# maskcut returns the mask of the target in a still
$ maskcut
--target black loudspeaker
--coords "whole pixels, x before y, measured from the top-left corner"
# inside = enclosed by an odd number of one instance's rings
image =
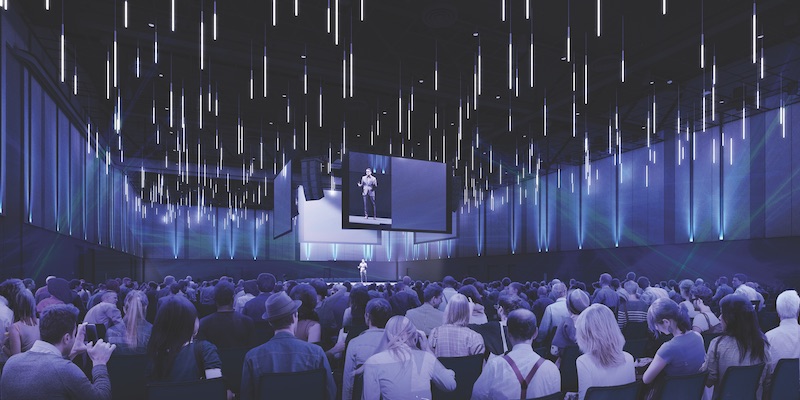
[[[303,159],[301,162],[301,180],[300,184],[303,186],[306,200],[318,200],[324,197],[323,188],[323,176],[321,170],[322,162],[318,159]]]

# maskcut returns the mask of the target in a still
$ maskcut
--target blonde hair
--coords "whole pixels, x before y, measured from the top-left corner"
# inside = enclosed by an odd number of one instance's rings
[[[577,344],[584,354],[590,354],[598,360],[602,366],[607,367],[617,366],[624,362],[623,348],[625,340],[611,310],[607,306],[600,304],[593,304],[587,308],[579,315],[575,324]]]
[[[468,325],[471,313],[471,305],[463,294],[458,294],[452,295],[447,304],[444,313],[444,318],[443,320],[444,324],[449,324],[464,327]]]
[[[384,335],[375,353],[385,351],[389,351],[396,360],[404,361],[409,359],[412,349],[428,351],[429,347],[427,341],[410,320],[404,316],[394,316],[387,321],[384,331]]]
[[[138,331],[139,327],[145,319],[146,309],[148,305],[148,300],[146,296],[143,292],[136,290],[131,290],[126,296],[124,303],[125,316],[122,318],[125,325],[125,343],[132,348],[136,348],[139,344]]]

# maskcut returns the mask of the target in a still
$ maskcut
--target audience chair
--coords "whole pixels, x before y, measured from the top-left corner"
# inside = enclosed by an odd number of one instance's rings
[[[760,385],[761,377],[765,363],[748,366],[737,366],[729,367],[722,378],[721,383],[715,387],[712,399],[717,400],[755,400],[757,391]]]
[[[780,359],[777,363],[774,371],[772,375],[772,381],[770,393],[764,393],[764,400],[795,400],[800,399],[800,380],[797,379],[800,374],[800,360],[796,359]]]
[[[223,379],[221,378],[183,382],[152,383],[147,385],[147,400],[168,400],[181,399],[204,400],[227,400],[227,390]]]
[[[258,385],[258,398],[262,400],[297,400],[301,399],[305,400],[326,399],[327,395],[326,383],[327,383],[326,369],[318,369],[309,371],[282,373],[275,373],[265,374],[260,377]]]
[[[543,358],[548,359],[552,358],[552,354],[550,352],[550,347],[546,347],[542,346],[544,347],[538,347],[533,350],[539,355],[539,356]]]
[[[562,392],[557,392],[550,395],[535,398],[529,399],[526,400],[563,400],[565,396],[566,395]]]
[[[702,335],[706,352],[707,352],[711,342],[713,339],[721,335],[721,333],[711,333],[704,332]]]
[[[107,367],[111,383],[112,395],[112,400],[144,399],[147,393],[145,389],[146,381],[144,372],[149,360],[148,356],[144,354],[139,354],[121,355],[115,354],[108,360]]]
[[[582,353],[577,346],[571,346],[564,349],[562,356],[561,354],[560,371],[562,384],[561,388],[562,392],[578,392],[578,382],[576,362],[577,359]]]
[[[626,341],[637,339],[647,339],[651,334],[647,322],[627,322],[624,329],[622,329],[623,336],[625,337]]]
[[[623,351],[627,352],[632,355],[634,359],[646,357],[646,349],[649,339],[645,338],[636,339],[626,340]]]
[[[778,312],[762,311],[757,313],[758,317],[759,325],[764,333],[780,325],[780,319],[777,313]]]
[[[642,384],[641,381],[637,381],[623,385],[603,387],[589,387],[585,396],[585,400],[636,400]]]
[[[251,348],[230,348],[228,349],[218,349],[218,354],[222,364],[222,375],[228,386],[233,392],[238,394],[240,389],[243,366],[244,359],[246,354]]]
[[[432,384],[432,398],[435,400],[465,399],[471,397],[474,384],[482,372],[484,354],[461,357],[443,357],[438,359],[446,368],[454,371],[457,386],[455,390],[451,392],[444,392],[440,390]]]
[[[363,377],[363,373],[355,374],[352,390],[352,399],[357,400],[361,400],[363,393],[363,384],[364,386]]]
[[[656,399],[667,400],[675,399],[698,400],[702,398],[708,373],[707,370],[696,374],[677,376],[666,376],[656,398]]]

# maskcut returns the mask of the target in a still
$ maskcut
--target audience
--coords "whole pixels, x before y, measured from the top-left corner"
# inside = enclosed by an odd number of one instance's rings
[[[200,319],[197,336],[198,340],[205,340],[215,345],[218,349],[222,349],[250,347],[255,345],[255,335],[253,319],[234,311],[233,306],[234,289],[233,284],[227,281],[220,281],[214,288],[214,301],[216,305],[217,311]]]
[[[636,377],[633,357],[623,350],[625,340],[611,310],[599,303],[590,306],[580,313],[575,324],[577,344],[584,354],[578,357],[576,363],[578,378],[579,399],[584,399],[588,388],[596,386],[613,386],[627,384],[635,381]]]
[[[117,345],[117,353],[145,353],[152,333],[153,326],[145,319],[148,302],[147,296],[143,292],[136,290],[131,290],[126,296],[124,303],[125,316],[123,317],[122,322],[111,327],[107,332],[108,341]]]
[[[37,340],[29,351],[12,356],[5,364],[0,380],[0,398],[20,400],[61,399],[91,399],[104,400],[111,399],[111,387],[106,364],[115,348],[113,344],[104,343],[101,338],[95,343],[84,343],[85,324],[77,325],[79,312],[73,305],[56,305],[46,308],[40,319],[40,332],[41,340]],[[91,382],[81,369],[70,360],[81,353],[86,353],[93,362]]]
[[[515,295],[501,295],[497,305],[497,313],[500,319],[499,321],[491,321],[485,324],[479,325],[470,325],[469,327],[479,333],[483,338],[486,349],[487,357],[502,355],[508,352],[512,346],[507,330],[507,320],[508,314],[517,309],[524,309],[528,306],[522,299]]]
[[[469,324],[484,324],[488,322],[488,320],[484,310],[483,299],[473,284],[469,284],[461,287],[458,291],[458,293],[464,295],[470,303],[471,308],[471,312],[469,320]]]
[[[307,284],[301,284],[296,286],[292,289],[290,294],[292,299],[302,301],[298,311],[298,322],[295,333],[295,337],[301,340],[311,343],[317,343],[321,341],[321,327],[319,321],[319,317],[315,309],[317,305],[317,297],[314,288]]]
[[[384,336],[384,329],[388,321],[392,316],[392,308],[387,300],[379,298],[369,300],[366,306],[366,311],[364,315],[365,321],[368,328],[349,342],[346,352],[343,371],[342,396],[342,400],[349,400],[353,398],[353,384],[356,370],[366,362],[368,358],[374,355]]]
[[[546,307],[541,322],[539,329],[540,333],[540,341],[545,341],[550,338],[552,338],[556,330],[561,324],[565,318],[569,317],[569,312],[567,308],[566,297],[567,289],[565,284],[558,282],[552,286],[552,290],[551,293],[555,298],[554,302]]]
[[[256,282],[260,293],[245,304],[242,313],[250,318],[254,321],[260,321],[265,311],[265,303],[272,294],[275,287],[276,281],[275,276],[269,273],[262,273],[258,275]],[[201,297],[204,296],[203,291],[201,291]]]
[[[600,288],[595,291],[592,301],[592,304],[603,304],[614,311],[619,306],[619,297],[615,290],[610,287],[612,279],[611,274],[605,273],[600,275],[599,284]]]
[[[550,298],[548,288],[546,285],[538,286],[537,293],[537,299],[531,305],[531,310],[537,318],[537,321],[542,321],[545,310],[547,307],[555,302],[555,300]]]
[[[256,280],[247,280],[243,282],[241,295],[236,298],[234,304],[234,311],[241,313],[243,313],[243,311],[245,304],[257,296],[259,293],[258,284],[257,286]]]
[[[11,310],[13,313],[13,324],[7,327],[7,335],[3,349],[6,356],[10,356],[30,350],[34,343],[40,339],[40,333],[39,322],[36,316],[35,304],[35,300],[30,291],[26,289],[21,281],[17,279],[9,279],[0,286],[0,294],[2,298],[7,299]]]
[[[436,357],[460,357],[484,353],[485,347],[483,339],[481,335],[467,327],[471,313],[471,305],[465,296],[457,293],[451,297],[449,302],[445,309],[443,325],[432,329],[429,336],[430,346],[433,352]]]
[[[516,399],[518,395],[520,399],[536,398],[553,394],[560,391],[561,385],[561,379],[559,371],[552,362],[541,357],[533,351],[532,343],[537,334],[536,317],[531,311],[521,308],[510,312],[507,321],[509,338],[513,349],[502,357],[495,357],[487,363],[473,387],[472,399]]]
[[[88,310],[84,319],[85,323],[98,325],[100,324],[105,325],[106,329],[122,322],[122,315],[120,311],[117,307],[118,293],[110,290],[103,293],[100,298],[101,302]]]
[[[275,332],[274,336],[267,342],[250,350],[245,356],[242,375],[240,398],[246,400],[259,398],[258,384],[261,376],[268,373],[295,372],[324,369],[327,377],[326,386],[329,400],[334,400],[336,396],[336,386],[333,379],[330,366],[323,350],[318,346],[296,338],[295,333],[298,322],[298,310],[303,302],[296,300],[292,300],[284,291],[269,297],[265,304],[265,312],[261,317],[271,325]]]
[[[566,348],[578,345],[576,334],[575,324],[578,318],[585,309],[591,304],[588,295],[582,290],[576,289],[570,291],[565,302],[568,313],[568,317],[563,319],[557,328],[551,344],[551,354],[555,356],[561,356]]]
[[[712,340],[708,348],[704,365],[704,369],[708,370],[707,387],[711,387],[721,382],[727,368],[734,366],[745,366],[763,363],[769,364],[771,360],[769,345],[764,334],[760,330],[754,307],[748,299],[735,293],[726,296],[720,301],[721,317],[724,327],[722,335]]]
[[[658,299],[651,305],[647,314],[647,322],[650,328],[654,332],[666,335],[672,335],[672,339],[661,345],[652,361],[645,372],[642,379],[645,384],[653,384],[659,377],[668,376],[688,375],[698,373],[703,364],[705,352],[703,338],[696,332],[692,330],[687,311],[684,307],[669,299]],[[654,385],[654,393],[659,389],[658,385]]]
[[[776,308],[780,321],[780,325],[766,333],[766,339],[769,344],[770,368],[770,372],[773,371],[775,366],[780,359],[789,358],[800,358],[800,326],[798,323],[798,314],[800,314],[800,298],[796,290],[788,290],[781,293],[776,300]]]
[[[444,316],[444,312],[438,308],[443,302],[443,288],[437,284],[433,283],[427,286],[423,291],[424,303],[418,307],[407,311],[406,316],[416,327],[425,333],[425,335],[429,335],[432,329],[442,325]]]
[[[387,322],[382,340],[375,354],[368,359],[363,366],[364,382],[363,400],[369,400],[386,399],[431,398],[431,382],[438,388],[444,391],[453,391],[456,386],[454,372],[445,368],[428,349],[427,342],[409,319],[403,316],[394,316]]]
[[[617,315],[618,324],[625,336],[630,338],[637,337],[643,337],[647,329],[637,329],[638,326],[645,326],[647,322],[648,304],[640,300],[637,292],[639,288],[636,282],[627,280],[623,286],[626,298],[620,302],[620,306]]]

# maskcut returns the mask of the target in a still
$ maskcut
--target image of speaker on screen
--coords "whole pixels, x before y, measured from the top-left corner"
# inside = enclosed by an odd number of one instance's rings
[[[390,157],[384,156],[359,153],[351,153],[349,157],[348,170],[346,185],[348,194],[345,218],[346,223],[359,225],[365,227],[385,228],[390,226],[392,222],[392,210],[391,206],[392,188],[391,168]]]
[[[378,182],[376,177],[372,175],[372,168],[366,168],[365,173],[361,178],[357,185],[362,188],[362,194],[364,210],[364,217],[365,219],[369,218],[369,211],[372,211],[372,219],[377,219],[376,193],[376,189],[378,185]]]

